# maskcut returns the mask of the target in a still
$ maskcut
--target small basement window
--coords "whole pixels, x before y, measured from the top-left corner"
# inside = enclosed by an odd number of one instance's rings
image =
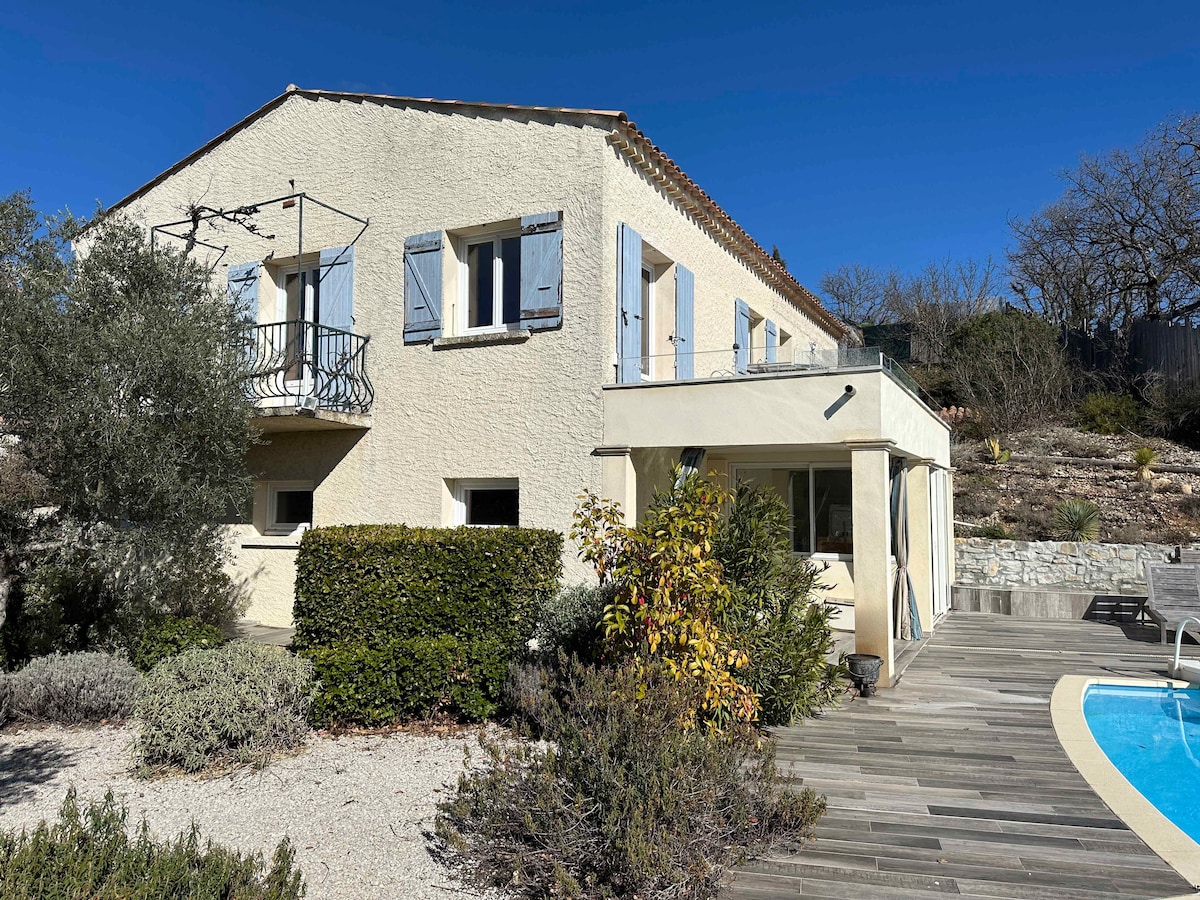
[[[515,527],[519,525],[519,487],[517,479],[499,479],[495,480],[462,480],[455,482],[454,494],[455,500],[455,524],[486,527]]]
[[[274,535],[293,535],[311,526],[313,518],[313,502],[314,490],[312,482],[269,482],[267,498],[268,505],[265,534]]]

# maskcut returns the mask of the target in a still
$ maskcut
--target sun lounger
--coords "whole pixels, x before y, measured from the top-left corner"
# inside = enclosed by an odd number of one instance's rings
[[[1184,618],[1190,616],[1200,616],[1200,564],[1182,563],[1175,564],[1146,561],[1145,566],[1148,594],[1145,612],[1160,626],[1162,643],[1167,643],[1167,634]]]

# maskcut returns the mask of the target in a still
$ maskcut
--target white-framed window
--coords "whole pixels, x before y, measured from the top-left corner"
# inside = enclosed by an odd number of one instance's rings
[[[641,291],[639,315],[641,322],[640,371],[644,381],[652,378],[653,363],[654,311],[654,295],[655,271],[652,265],[643,264],[641,272]]]
[[[281,330],[271,335],[273,341],[282,341],[282,346],[275,349],[283,351],[285,369],[284,376],[286,382],[297,382],[312,375],[304,371],[304,360],[310,333],[302,323],[318,321],[320,298],[320,269],[315,266],[297,271],[294,263],[291,267],[283,265],[279,272],[277,308],[277,321],[284,324]]]
[[[853,498],[851,470],[847,464],[827,463],[794,465],[737,467],[734,471],[734,482],[769,483],[786,498],[791,517],[792,549],[796,554],[821,558],[851,559],[853,555]]]
[[[518,329],[521,323],[521,234],[518,228],[462,239],[460,274],[459,332],[464,334]]]
[[[267,511],[265,533],[271,535],[292,535],[311,527],[313,518],[313,506],[314,486],[312,482],[298,481],[275,481],[267,483]]]
[[[517,479],[458,479],[453,484],[453,491],[455,511],[455,524],[484,527],[515,527],[519,525],[519,483]]]

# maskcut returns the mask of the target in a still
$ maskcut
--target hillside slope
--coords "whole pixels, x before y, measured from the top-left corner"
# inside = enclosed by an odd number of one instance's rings
[[[1058,427],[1013,434],[1002,445],[1014,453],[1014,458],[1002,464],[993,463],[983,443],[976,441],[957,443],[952,449],[952,460],[957,469],[954,481],[955,523],[1000,523],[1021,540],[1052,540],[1054,507],[1066,498],[1084,498],[1096,503],[1100,512],[1100,540],[1127,543],[1153,542],[1186,544],[1200,537],[1200,452],[1166,440],[1128,435],[1104,436]],[[1173,473],[1156,471],[1152,483],[1138,481],[1132,468],[1113,468],[1102,461],[1131,463],[1134,450],[1147,446],[1159,453],[1162,465],[1195,468],[1194,472]],[[977,529],[956,524],[956,535],[975,536]],[[1062,457],[1098,461],[1093,464],[1069,461]]]

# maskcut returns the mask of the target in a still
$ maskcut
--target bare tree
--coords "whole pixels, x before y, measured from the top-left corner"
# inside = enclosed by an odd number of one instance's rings
[[[841,265],[836,270],[824,273],[820,282],[820,291],[831,302],[834,313],[840,318],[857,326],[883,324],[893,321],[887,300],[886,287],[891,274],[874,267],[855,263]]]
[[[1057,324],[1080,329],[1104,319],[1120,326],[1137,317],[1184,320],[1200,313],[1200,115],[1191,115],[1155,128],[1134,150],[1116,150],[1099,157],[1084,157],[1077,169],[1064,175],[1069,187],[1060,199],[1029,219],[1011,222],[1016,243],[1008,255],[1014,291],[1029,309],[1042,312]]]
[[[928,264],[917,274],[907,275],[894,268],[883,269],[859,264],[844,265],[822,277],[821,290],[832,301],[839,316],[859,325],[903,323],[911,325],[915,357],[930,362],[942,359],[954,330],[968,317],[1000,306],[1001,269],[989,256],[984,260],[941,261]]]
[[[910,323],[918,346],[914,347],[914,356],[928,362],[938,362],[944,358],[953,333],[968,317],[999,307],[1000,270],[990,256],[982,260],[944,261],[929,263],[918,275],[901,278],[889,291],[889,302],[896,320]]]

